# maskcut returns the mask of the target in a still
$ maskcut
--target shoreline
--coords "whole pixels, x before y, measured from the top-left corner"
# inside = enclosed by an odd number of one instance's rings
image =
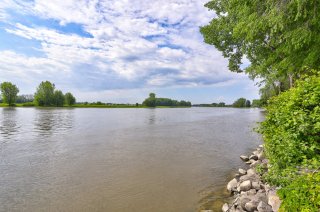
[[[263,145],[259,145],[259,147],[255,149],[250,156],[242,155],[239,158],[250,167],[246,169],[239,168],[238,172],[231,181],[227,184],[227,189],[230,193],[231,200],[228,202],[223,204],[222,209],[223,212],[240,212],[244,211],[273,212],[278,212],[281,202],[279,198],[276,193],[278,188],[272,187],[261,179],[261,174],[267,172],[269,166],[268,161],[265,157]]]

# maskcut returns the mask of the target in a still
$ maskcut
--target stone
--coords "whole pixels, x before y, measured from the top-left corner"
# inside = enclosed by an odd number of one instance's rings
[[[252,176],[256,174],[255,170],[253,169],[248,169],[247,171],[247,175],[250,176]]]
[[[239,168],[241,169],[238,170],[239,174],[244,175],[248,172],[247,171],[243,169]]]
[[[237,187],[237,184],[238,182],[235,178],[231,180],[227,185],[227,190],[231,192],[232,191],[236,191]]]
[[[225,203],[222,207],[222,211],[225,212],[229,211],[229,207],[227,203]]]
[[[238,191],[247,191],[251,189],[251,181],[249,180],[245,180],[247,181],[243,181],[242,184],[241,182],[238,188]]]
[[[265,157],[265,155],[263,151],[259,153],[258,152],[257,156],[259,160],[263,160]]]
[[[260,148],[263,148],[263,145],[259,145]]]
[[[255,189],[251,189],[245,193],[249,196],[252,196],[256,194],[257,193]]]
[[[248,202],[245,204],[245,209],[250,212],[252,212],[256,210],[259,203],[259,202],[252,200]]]
[[[248,161],[249,159],[247,156],[243,155],[241,155],[240,158],[244,161]]]
[[[268,195],[268,203],[272,208],[273,211],[278,211],[281,204],[281,202],[280,198],[276,195],[276,191],[274,190],[269,190]]]
[[[257,207],[258,212],[273,212],[272,207],[266,203],[262,201],[260,201]]]
[[[254,190],[259,190],[261,187],[259,182],[254,182],[256,181],[252,182],[252,188],[256,189]]]
[[[245,204],[251,201],[251,199],[247,197],[241,197],[240,200],[240,205],[242,209],[245,209]]]
[[[259,160],[252,162],[250,165],[251,168],[255,167],[260,164],[261,164],[261,161]]]
[[[258,160],[258,156],[256,155],[251,155],[249,158],[249,160]]]
[[[201,212],[214,212],[211,210],[201,210]]]

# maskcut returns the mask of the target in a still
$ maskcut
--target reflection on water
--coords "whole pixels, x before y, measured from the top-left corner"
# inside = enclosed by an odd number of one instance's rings
[[[35,131],[37,131],[40,135],[47,136],[54,134],[60,134],[69,130],[72,129],[74,118],[74,109],[39,109],[35,117],[34,122]]]
[[[3,134],[4,137],[8,137],[18,131],[20,126],[17,124],[17,120],[16,115],[17,112],[15,108],[3,108],[1,112],[2,112],[2,116],[0,128],[0,134]]]
[[[158,211],[162,212],[196,211],[200,209],[212,209],[221,208],[221,198],[225,197],[224,189],[232,171],[243,165],[237,156],[247,152],[258,144],[259,137],[251,131],[257,121],[261,121],[263,117],[259,110],[246,110],[226,108],[150,109],[50,109],[18,108],[14,109],[0,108],[0,211],[112,211],[131,212]]]

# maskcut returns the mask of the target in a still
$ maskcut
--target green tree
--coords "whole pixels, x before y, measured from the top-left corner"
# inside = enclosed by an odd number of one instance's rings
[[[41,82],[37,89],[37,90],[34,96],[34,100],[36,105],[41,106],[51,106],[55,105],[55,100],[54,96],[55,85],[48,81],[44,81],[46,82]]]
[[[64,96],[62,92],[63,91],[57,90],[54,92],[54,106],[61,107],[63,106],[64,100]]]
[[[255,99],[251,101],[253,102],[252,103],[251,107],[262,107],[261,102],[261,100],[259,99]]]
[[[0,84],[1,91],[2,95],[2,99],[5,104],[6,102],[9,106],[13,106],[16,100],[19,90],[16,85],[13,84],[9,82],[4,82]]]
[[[244,98],[240,98],[233,103],[233,107],[240,107],[238,108],[242,107],[245,107],[246,105],[246,99]]]
[[[143,105],[145,105],[149,107],[155,107],[156,105],[156,97],[155,99],[156,95],[154,93],[150,93],[149,96],[149,98],[145,99],[143,103]]]
[[[251,107],[251,103],[250,100],[246,100],[245,105],[245,107]]]
[[[218,107],[225,107],[227,105],[223,102],[220,102],[218,105]]]
[[[316,0],[281,1],[267,0],[263,1],[257,0],[235,0],[231,1],[227,0],[210,0],[205,6],[216,13],[215,18],[206,26],[200,29],[206,43],[213,45],[224,54],[222,55],[229,59],[229,70],[237,72],[241,72],[245,71],[252,78],[261,78],[265,80],[264,84],[268,84],[277,83],[278,89],[283,90],[287,89],[293,85],[295,79],[308,70],[304,67],[318,69],[320,65],[319,54],[320,56],[320,23],[319,2]],[[247,66],[241,66],[243,59],[248,59],[251,63]]]
[[[65,94],[65,103],[70,106],[74,105],[76,101],[76,98],[69,92]]]

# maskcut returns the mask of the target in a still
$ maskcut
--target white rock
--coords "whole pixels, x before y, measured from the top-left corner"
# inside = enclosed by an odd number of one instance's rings
[[[276,191],[274,190],[270,190],[268,193],[268,204],[272,207],[273,211],[278,211],[281,204],[281,202],[280,198],[276,195]]]
[[[253,169],[248,169],[247,171],[247,175],[250,176],[252,176],[256,174],[255,170]]]
[[[237,182],[238,183],[236,179],[235,178],[231,180],[227,185],[227,190],[231,192],[232,191],[236,191],[237,186]]]
[[[244,175],[248,172],[245,170],[240,168],[238,171],[241,175]]]
[[[222,210],[223,212],[227,212],[229,209],[229,207],[227,203],[225,203],[222,208]]]
[[[251,160],[258,160],[258,156],[256,155],[252,155],[248,158]]]
[[[240,158],[244,161],[248,161],[249,159],[247,156],[243,155],[241,155]]]
[[[252,200],[251,201],[246,203],[245,205],[245,209],[250,212],[252,212],[256,210],[259,203],[259,202]]]
[[[241,183],[240,184],[238,188],[238,191],[246,191],[250,190],[252,185],[251,186],[251,181],[249,180],[247,180]]]
[[[239,200],[241,208],[244,209],[245,209],[245,204],[251,201],[251,199],[247,197],[243,196],[239,198],[241,199]]]

